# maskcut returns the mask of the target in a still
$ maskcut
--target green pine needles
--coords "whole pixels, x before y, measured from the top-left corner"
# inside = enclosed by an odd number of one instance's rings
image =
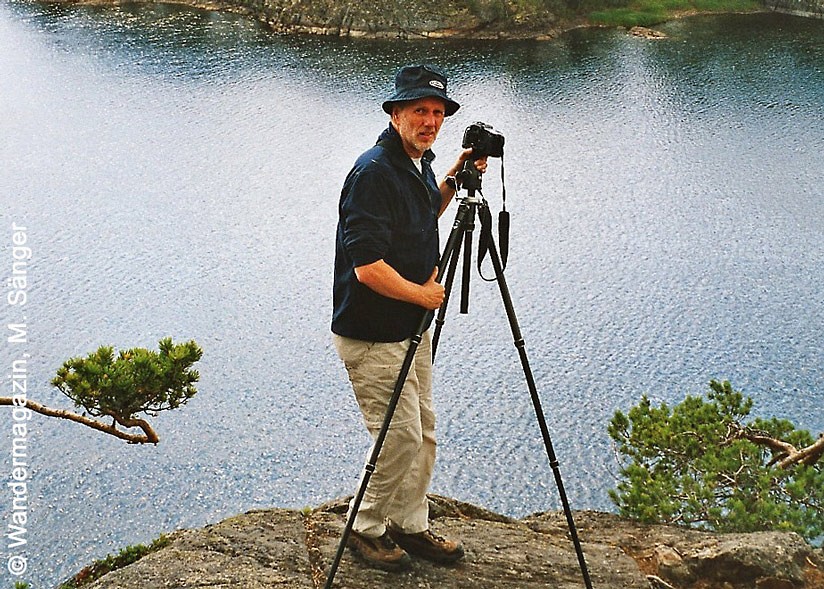
[[[98,417],[107,416],[115,418],[118,422],[133,419],[138,412],[154,415],[163,410],[178,408],[196,394],[195,384],[199,378],[198,373],[189,367],[201,358],[202,352],[194,341],[174,345],[170,337],[159,341],[159,352],[138,348],[122,351],[116,357],[113,348],[104,346],[85,358],[73,358],[65,362],[51,383],[90,415]]]
[[[170,337],[160,340],[158,352],[142,348],[135,348],[119,352],[115,357],[113,347],[103,346],[85,358],[74,358],[66,360],[51,383],[73,401],[76,407],[84,409],[87,414],[96,417],[111,417],[115,424],[128,428],[137,427],[143,429],[149,442],[157,442],[157,437],[145,421],[136,417],[140,413],[155,417],[161,411],[175,409],[184,404],[196,394],[195,384],[199,379],[199,373],[191,367],[202,357],[202,349],[193,341],[175,345]]]
[[[824,435],[815,440],[808,431],[798,430],[788,420],[748,418],[754,402],[733,389],[729,382],[712,381],[706,398],[690,396],[672,408],[665,403],[655,408],[646,396],[626,414],[617,411],[607,429],[622,459],[618,487],[609,493],[621,514],[648,523],[674,523],[721,532],[745,532],[763,530],[793,530],[809,541],[824,535],[824,470],[820,460],[824,452]]]

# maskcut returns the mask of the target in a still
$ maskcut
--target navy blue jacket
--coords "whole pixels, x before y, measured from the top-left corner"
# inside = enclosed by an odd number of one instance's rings
[[[435,156],[429,150],[423,155],[421,174],[404,150],[400,137],[391,125],[380,136],[376,145],[362,154],[356,161],[345,181],[340,198],[334,273],[332,332],[343,336],[368,341],[392,342],[403,341],[414,334],[425,312],[422,307],[382,296],[358,281],[353,268],[375,262],[382,259],[408,281],[423,284],[429,279],[439,259],[438,216],[441,204],[441,196],[430,163]]]

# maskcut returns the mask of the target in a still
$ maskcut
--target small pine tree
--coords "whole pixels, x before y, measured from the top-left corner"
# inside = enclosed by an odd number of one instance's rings
[[[161,411],[175,409],[184,404],[196,394],[195,384],[199,379],[199,373],[191,367],[202,357],[202,349],[193,341],[175,345],[170,337],[159,341],[159,352],[138,348],[122,351],[115,355],[113,348],[104,346],[84,358],[71,358],[65,362],[51,383],[83,410],[83,414],[47,407],[31,399],[0,397],[0,405],[22,406],[47,416],[68,419],[133,443],[156,443],[160,440],[148,421],[137,416],[141,413],[154,417]],[[139,428],[143,433],[129,432],[130,428]],[[102,418],[110,418],[112,423],[103,423]]]
[[[673,523],[719,531],[792,530],[811,541],[824,533],[824,471],[820,459],[824,452],[824,435],[815,441],[808,431],[798,430],[787,420],[776,419],[747,421],[753,404],[752,400],[733,390],[729,382],[712,381],[706,398],[690,396],[671,409],[665,402],[655,408],[646,396],[626,414],[617,411],[607,428],[619,454],[626,459],[620,470],[621,481],[609,494],[622,515],[650,523]]]

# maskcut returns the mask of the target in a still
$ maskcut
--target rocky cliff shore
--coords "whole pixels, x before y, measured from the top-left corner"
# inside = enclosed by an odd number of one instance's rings
[[[441,0],[435,3],[424,0],[360,0],[356,3],[330,0],[137,0],[146,3],[180,4],[208,10],[232,12],[245,15],[264,23],[275,32],[286,34],[308,34],[360,38],[434,39],[447,38],[490,39],[549,39],[568,29],[587,24],[584,16],[562,20],[555,14],[527,3],[522,5],[496,2],[469,2],[465,0]],[[104,5],[118,4],[121,0],[58,0],[66,3],[77,4]]]
[[[286,34],[308,34],[347,37],[419,39],[436,39],[449,38],[482,40],[499,39],[524,39],[547,40],[573,28],[592,26],[585,13],[577,11],[552,12],[539,2],[495,2],[483,0],[441,0],[435,3],[424,0],[360,0],[356,3],[331,0],[137,0],[146,3],[181,4],[203,9],[239,13],[262,22],[276,32]],[[763,0],[761,11],[773,11],[824,19],[824,0]],[[68,3],[103,5],[117,4],[125,0],[56,0]],[[671,17],[699,14],[698,10],[690,10],[685,13],[673,13]]]
[[[669,526],[639,524],[610,514],[582,511],[574,514],[594,589],[824,589],[824,554],[793,533],[715,534]],[[345,523],[345,500],[338,500],[311,510],[270,509],[249,512],[200,529],[175,531],[164,547],[83,587],[98,589],[222,588],[255,589],[315,589],[322,587]],[[430,496],[433,530],[463,540],[467,554],[465,561],[454,566],[439,566],[417,560],[410,572],[388,573],[367,568],[347,550],[334,580],[337,588],[392,587],[396,589],[528,589],[534,587],[561,589],[585,587],[563,513],[547,512],[516,520],[450,498]]]

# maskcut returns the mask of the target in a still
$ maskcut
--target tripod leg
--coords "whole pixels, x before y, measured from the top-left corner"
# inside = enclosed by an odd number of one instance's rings
[[[375,470],[379,456],[390,427],[391,421],[397,407],[403,387],[413,362],[415,354],[422,340],[422,336],[431,318],[431,311],[425,311],[416,333],[412,337],[397,379],[379,432],[375,439],[372,451],[367,463],[358,489],[354,497],[342,535],[323,589],[332,589],[335,576],[353,528],[355,518],[365,495],[368,484]],[[462,203],[458,209],[453,227],[438,266],[438,274],[436,280],[440,282],[444,274],[443,268],[452,257],[456,258],[460,243],[460,238],[464,231],[465,221],[471,211],[474,215],[474,206]]]
[[[439,310],[436,321],[436,326],[432,341],[432,355],[433,363],[435,357],[442,327],[445,322],[446,308],[453,284],[457,265],[461,250],[461,238],[467,234],[471,235],[477,204],[464,202],[459,205],[453,225],[438,266],[439,272],[437,279],[439,283],[443,275],[443,269],[449,262],[449,268],[446,274],[444,302]],[[464,243],[472,244],[465,239]],[[464,255],[468,257],[465,251]]]
[[[432,340],[432,360],[434,361],[442,328],[445,323],[445,319],[449,298],[453,284],[458,262],[460,255],[461,240],[457,239],[454,251],[450,255],[448,268],[444,282],[445,294],[443,302],[438,311],[435,322],[435,327]]]
[[[560,473],[559,464],[553,448],[547,424],[525,349],[525,343],[516,317],[509,290],[506,283],[501,261],[494,240],[490,233],[489,238],[489,251],[501,295],[516,347],[518,352],[549,461],[561,499],[571,537],[582,573],[586,589],[592,589],[591,581],[571,510]]]

